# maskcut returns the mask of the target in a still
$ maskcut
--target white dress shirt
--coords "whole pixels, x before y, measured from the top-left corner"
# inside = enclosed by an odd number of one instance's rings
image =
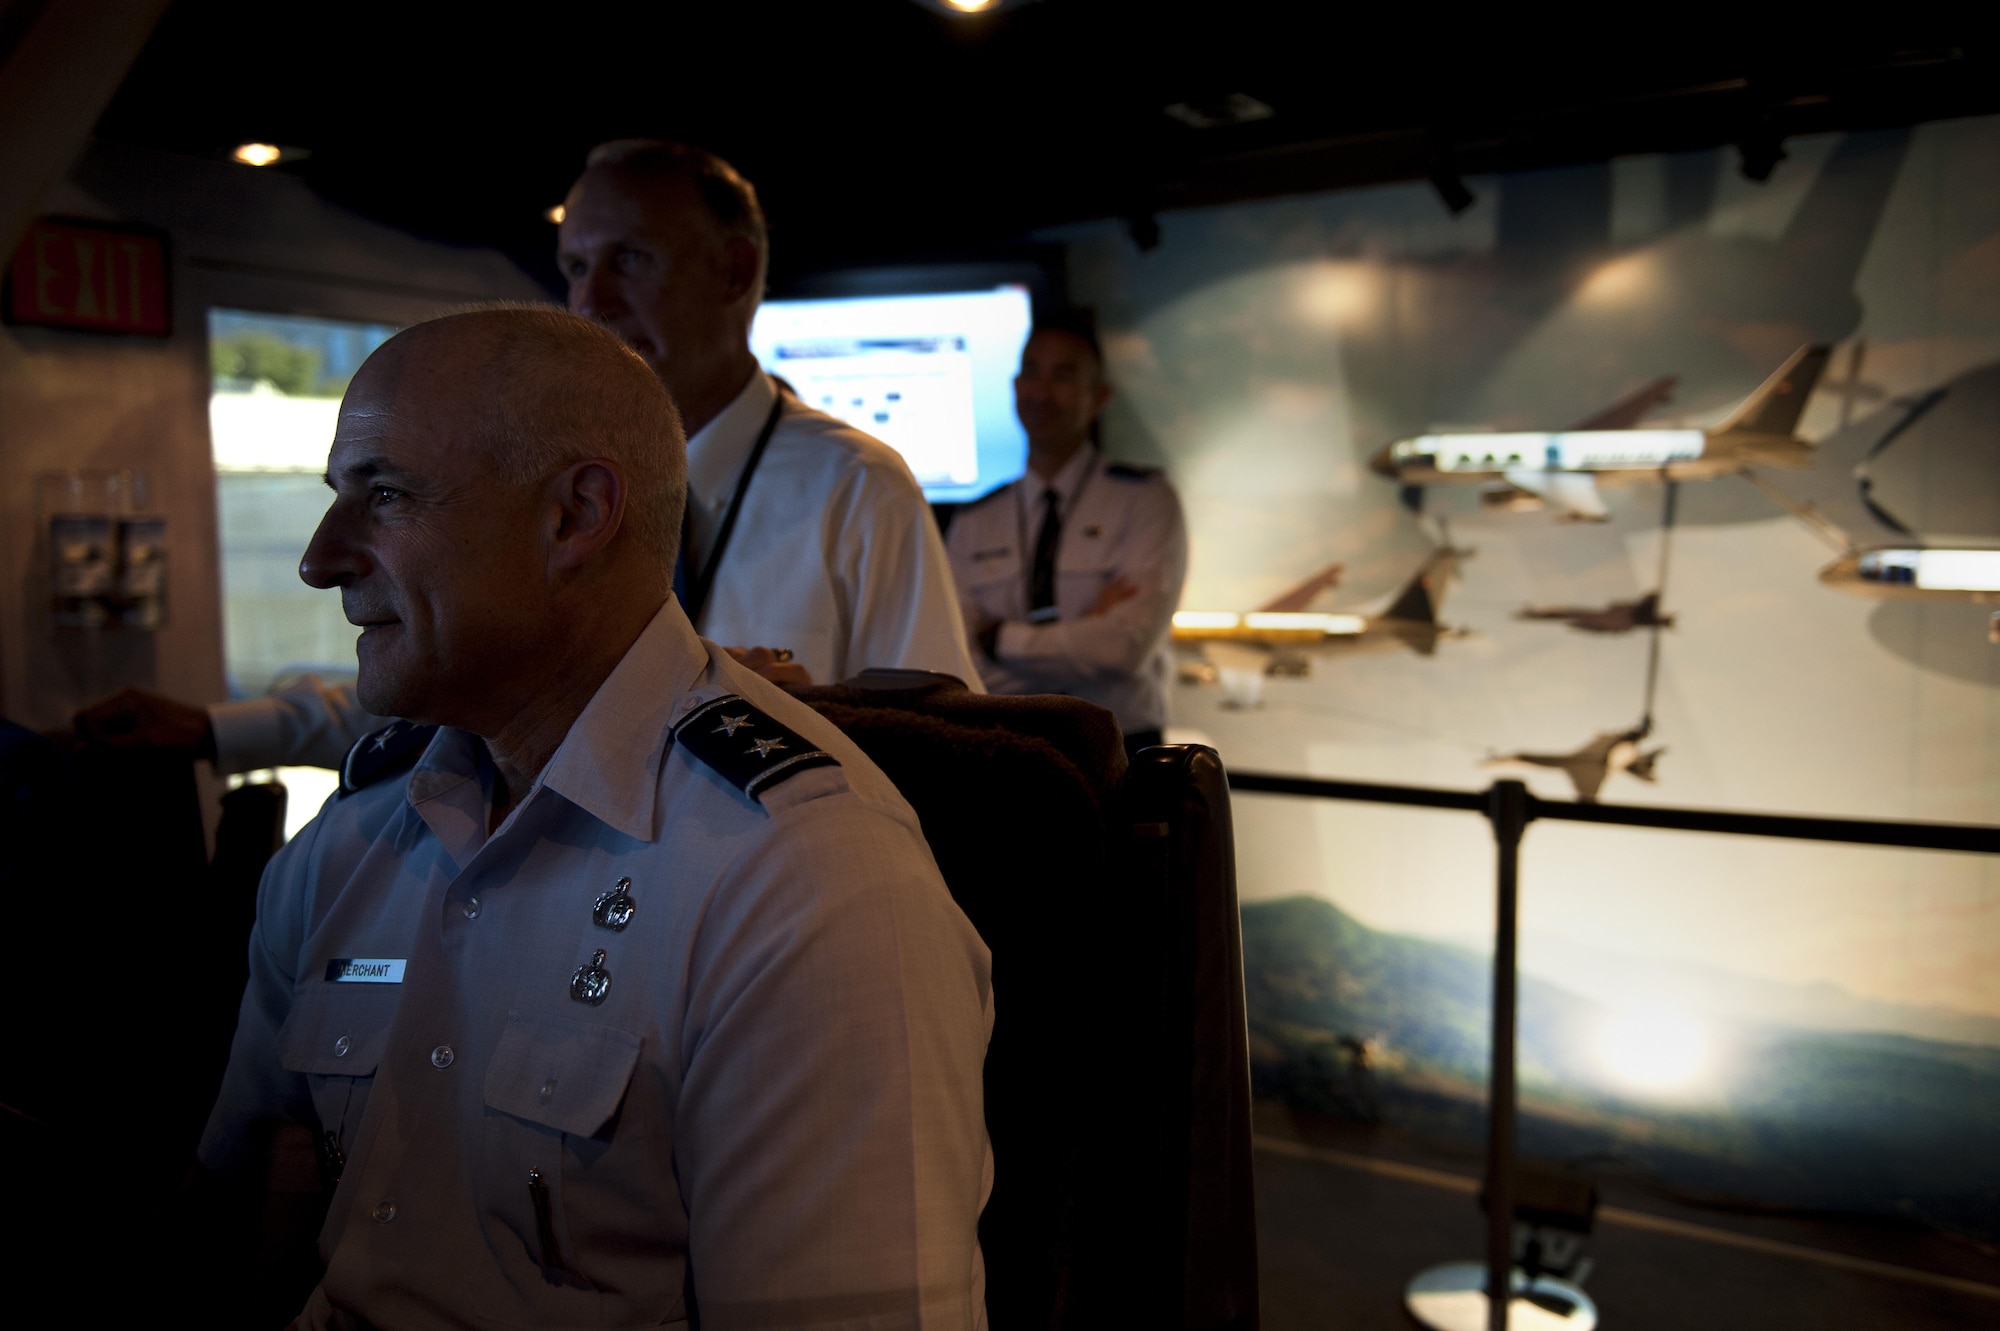
[[[328,1270],[300,1320],[309,1329],[363,1322],[379,1327],[687,1326],[690,1283],[705,1326],[845,1330],[984,1327],[983,1276],[975,1226],[992,1178],[980,1080],[992,1015],[988,951],[948,895],[912,811],[883,774],[831,724],[699,638],[670,599],[599,690],[520,805],[488,836],[492,764],[476,736],[441,729],[413,770],[336,799],[272,861],[261,885],[245,995],[228,1071],[199,1151],[206,1167],[227,1174],[254,1167],[262,1128],[287,1120],[333,1138],[346,1160],[320,1242]],[[836,760],[746,794],[673,733],[684,717],[734,737],[746,701]],[[615,931],[593,916],[598,899],[623,881],[635,905]],[[608,971],[608,991],[593,1005],[571,992],[578,971]]]
[[[930,670],[956,676],[977,692],[983,687],[967,641],[947,555],[919,486],[901,457],[889,446],[786,395],[778,424],[759,464],[697,625],[704,636],[729,646],[787,648],[817,683],[836,683],[872,666]],[[336,767],[354,741],[385,723],[361,709],[350,686],[329,687],[312,679],[266,698],[210,706],[220,773],[293,765]],[[705,565],[746,460],[779,390],[759,369],[729,406],[688,440],[691,538]]]
[[[1079,450],[1050,481],[1032,473],[958,512],[949,530],[947,549],[968,612],[980,621],[1000,622],[993,659],[980,662],[987,687],[997,693],[1067,693],[1111,709],[1126,733],[1162,728],[1166,720],[1167,687],[1172,673],[1169,630],[1184,584],[1187,554],[1185,529],[1177,497],[1162,473],[1108,461],[1094,446]],[[1055,564],[1056,621],[1028,623],[1030,580],[1047,490],[1056,491],[1062,533]],[[1136,586],[1139,594],[1100,614],[1086,615],[1106,587],[1121,576]]]

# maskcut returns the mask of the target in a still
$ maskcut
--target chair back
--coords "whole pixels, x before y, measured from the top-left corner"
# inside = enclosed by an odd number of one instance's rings
[[[979,1227],[995,1330],[1131,1325],[1226,1329],[1256,1327],[1254,1220],[1250,1211],[1248,1058],[1227,796],[1216,755],[1195,745],[1146,749],[1129,769],[1112,715],[1076,698],[978,696],[947,676],[871,671],[843,685],[805,691],[804,700],[849,735],[882,768],[915,809],[947,885],[992,952],[996,1021],[985,1070],[986,1116],[995,1159],[995,1185]]]

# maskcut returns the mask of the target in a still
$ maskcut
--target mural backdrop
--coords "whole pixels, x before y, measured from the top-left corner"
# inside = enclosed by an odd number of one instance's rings
[[[1663,505],[1656,481],[1605,490],[1609,521],[1579,524],[1435,488],[1416,515],[1367,460],[1387,440],[1439,428],[1564,429],[1662,375],[1679,379],[1648,424],[1714,425],[1804,343],[1836,348],[1802,421],[1815,461],[1766,478],[1839,531],[1817,533],[1741,478],[1682,483],[1665,589],[1650,782],[1615,773],[1603,800],[1892,818],[2000,822],[2000,646],[1988,642],[1988,607],[1851,599],[1816,580],[1838,543],[1897,539],[1863,503],[1854,468],[1928,393],[1945,391],[1870,464],[1875,505],[1927,538],[2000,542],[2000,119],[1793,141],[1768,184],[1743,180],[1728,150],[1473,180],[1476,206],[1453,219],[1426,185],[1399,186],[1165,216],[1162,246],[1142,255],[1115,225],[1066,230],[1075,298],[1097,308],[1120,393],[1105,429],[1111,452],[1169,468],[1193,534],[1187,607],[1248,610],[1337,561],[1344,574],[1312,609],[1379,609],[1442,540],[1470,551],[1444,593],[1437,651],[1319,652],[1248,699],[1191,659],[1174,699],[1175,724],[1238,767],[1469,788],[1517,774],[1548,798],[1573,795],[1561,770],[1491,764],[1497,754],[1567,751],[1636,724],[1643,710],[1650,636],[1519,617],[1526,607],[1606,608],[1659,587]],[[1771,1202],[1906,1214],[1959,1229],[2000,1235],[2000,865],[1977,857],[1541,824],[1524,845],[1523,1064],[1528,1150],[1650,1176],[1678,1189]],[[1468,815],[1243,797],[1236,810],[1256,1076],[1261,1094],[1434,1137],[1478,1140],[1484,1061],[1493,854],[1485,823]]]

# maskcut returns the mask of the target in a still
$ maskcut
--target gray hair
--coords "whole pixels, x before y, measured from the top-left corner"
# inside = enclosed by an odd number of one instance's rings
[[[524,486],[537,485],[577,462],[600,458],[617,463],[627,483],[625,524],[640,547],[657,557],[669,574],[679,553],[687,474],[685,436],[676,407],[652,370],[609,329],[553,305],[508,303],[477,306],[434,322],[468,319],[489,325],[491,341],[482,369],[491,389],[494,467],[508,480]]]
[[[751,241],[757,256],[754,292],[762,299],[769,259],[769,244],[766,220],[754,186],[726,160],[706,150],[667,140],[633,138],[613,140],[597,145],[586,155],[586,168],[607,168],[644,182],[688,181],[695,189],[721,238],[740,237]]]

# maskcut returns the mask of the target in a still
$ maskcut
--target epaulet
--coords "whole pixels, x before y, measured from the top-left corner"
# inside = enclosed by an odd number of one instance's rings
[[[726,694],[703,705],[680,722],[673,733],[677,743],[753,799],[793,776],[812,768],[839,765],[835,757],[737,695]]]
[[[404,771],[413,766],[428,746],[439,727],[415,724],[399,720],[368,734],[355,743],[346,756],[341,767],[339,792],[343,796],[352,794],[387,777]]]
[[[1154,478],[1161,474],[1159,468],[1123,462],[1114,462],[1107,465],[1105,469],[1106,475],[1121,480],[1145,480]]]

